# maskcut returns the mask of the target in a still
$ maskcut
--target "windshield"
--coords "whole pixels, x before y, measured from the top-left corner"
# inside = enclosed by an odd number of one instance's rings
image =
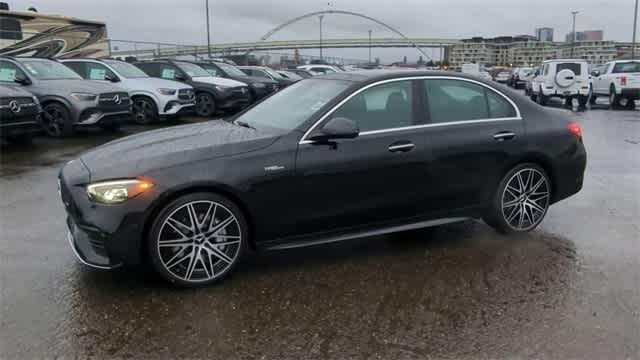
[[[331,80],[308,79],[294,84],[273,95],[237,118],[237,121],[241,121],[258,128],[264,126],[289,131],[298,127],[319,109],[346,89],[351,82]]]
[[[83,79],[79,75],[69,68],[55,61],[41,60],[22,60],[21,63],[30,75],[39,80],[51,80],[74,79]]]
[[[286,79],[283,76],[271,69],[265,67],[264,70],[272,76],[276,78],[282,79]]]
[[[216,63],[216,65],[224,71],[227,75],[231,76],[235,76],[246,77],[247,75],[239,69],[232,65],[231,65],[224,63]]]
[[[613,67],[612,73],[636,73],[640,72],[640,62],[626,62],[624,63],[619,63],[615,64],[614,69]]]
[[[191,63],[183,62],[176,62],[176,64],[179,68],[190,76],[193,77],[210,77],[211,75],[206,70],[199,66]]]
[[[108,65],[112,67],[118,74],[125,78],[145,78],[149,77],[148,75],[134,65],[125,62],[119,61],[105,61]]]

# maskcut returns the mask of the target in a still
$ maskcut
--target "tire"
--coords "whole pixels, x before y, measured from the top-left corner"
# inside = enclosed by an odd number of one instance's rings
[[[136,124],[143,125],[147,125],[156,122],[159,118],[157,106],[153,100],[147,97],[142,96],[138,96],[133,98],[133,110],[132,114],[133,120]]]
[[[501,233],[518,233],[531,231],[537,227],[544,218],[550,205],[552,183],[543,168],[534,163],[523,163],[510,170],[501,181],[492,199],[488,212],[484,218],[485,222]]]
[[[48,103],[43,108],[42,124],[47,135],[53,137],[67,137],[73,134],[73,122],[69,110],[63,105],[59,103]]]
[[[596,104],[597,96],[592,90],[589,97],[589,104],[594,105]]]
[[[541,87],[539,93],[537,96],[537,102],[542,106],[547,106],[549,97],[544,95],[542,91],[542,89]]]
[[[193,193],[178,198],[167,205],[156,217],[148,235],[148,253],[154,268],[161,277],[173,284],[182,287],[196,287],[209,285],[222,280],[231,273],[247,249],[249,231],[246,219],[238,206],[224,196],[212,193]]]
[[[629,99],[628,98],[627,103],[625,106],[625,109],[630,110],[634,110],[636,107],[635,100]]]
[[[609,98],[610,104],[610,108],[613,109],[619,109],[620,107],[620,96],[616,94],[615,87],[611,85]]]
[[[587,95],[579,95],[578,98],[578,103],[580,108],[585,108],[587,104],[589,101],[589,96]]]
[[[216,111],[216,104],[213,95],[204,92],[196,93],[196,100],[195,111],[198,116],[203,117],[210,117],[214,115]]]
[[[534,89],[530,90],[530,98],[533,102],[537,102],[537,96],[533,90]]]

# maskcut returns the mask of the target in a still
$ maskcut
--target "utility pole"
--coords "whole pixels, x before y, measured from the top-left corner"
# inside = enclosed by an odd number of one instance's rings
[[[637,27],[638,9],[638,5],[639,1],[637,0],[635,1],[634,20],[633,34],[632,41],[632,46],[631,59],[635,59],[636,36],[637,32]]]
[[[577,39],[576,28],[576,15],[580,12],[578,11],[572,11],[573,18],[572,35],[573,40],[572,42],[571,53],[571,57],[574,57],[576,40]]]
[[[208,58],[210,59],[212,58],[211,49],[210,30],[210,25],[209,6],[209,0],[206,0],[206,16],[207,36],[207,42]]]
[[[323,41],[322,27],[323,19],[324,15],[319,15],[319,29],[320,41],[319,46],[320,55],[320,59],[321,63],[323,59],[323,45],[322,41]]]
[[[369,38],[369,46],[368,63],[370,64],[372,63],[371,59],[371,55],[372,39],[372,30],[368,30]]]

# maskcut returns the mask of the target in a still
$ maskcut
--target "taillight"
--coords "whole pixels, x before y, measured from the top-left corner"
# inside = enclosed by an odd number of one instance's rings
[[[620,83],[622,86],[626,86],[627,84],[627,78],[626,76],[622,76],[620,79]]]
[[[580,126],[576,123],[571,123],[569,126],[569,131],[576,136],[580,138],[584,137],[583,136],[583,132]]]

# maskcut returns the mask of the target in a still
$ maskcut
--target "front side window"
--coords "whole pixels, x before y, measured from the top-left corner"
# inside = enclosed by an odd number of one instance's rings
[[[30,75],[39,80],[55,80],[82,79],[82,77],[69,68],[56,61],[44,60],[21,60],[21,63]]]
[[[14,64],[10,62],[6,61],[0,61],[0,82],[7,82],[11,83],[15,82],[16,75],[21,73],[20,69]]]
[[[614,65],[612,73],[640,73],[640,62],[627,62],[623,63],[617,63]]]
[[[239,77],[246,76],[246,74],[236,67],[232,65],[224,63],[216,63],[217,66],[224,71],[227,75]]]
[[[299,82],[287,87],[280,91],[272,95],[237,118],[236,120],[244,122],[257,128],[263,127],[279,129],[285,131],[290,131],[300,126],[325,105],[348,88],[351,82],[313,79],[313,80]]]
[[[204,64],[200,66],[205,69],[211,76],[218,77],[223,77],[224,75],[220,69],[217,66],[209,64]]]
[[[169,64],[160,64],[159,67],[159,74],[161,78],[172,80],[176,80],[177,76],[180,74],[179,70],[175,67]]]
[[[111,79],[116,78],[116,75],[109,69],[105,66],[101,64],[95,63],[91,63],[87,62],[86,65],[87,70],[86,71],[86,79],[93,80],[105,80],[110,77]]]
[[[356,122],[361,132],[398,128],[414,125],[413,118],[413,100],[412,81],[408,80],[397,81],[375,86],[364,91],[353,97],[341,106],[338,110],[333,113],[332,117],[344,117],[352,120]]]

